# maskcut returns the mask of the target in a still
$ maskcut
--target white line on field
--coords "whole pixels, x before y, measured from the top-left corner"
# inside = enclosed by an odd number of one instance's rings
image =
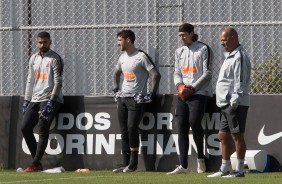
[[[7,184],[20,183],[29,182],[27,183],[34,182],[47,181],[62,180],[78,179],[82,179],[97,178],[101,178],[106,177],[108,178],[113,177],[117,178],[115,177],[123,177],[121,176],[91,176],[85,177],[85,176],[83,177],[72,177],[66,178],[68,177],[62,178],[55,178],[49,179],[33,180],[22,180],[12,181],[4,182],[0,182],[0,184]]]

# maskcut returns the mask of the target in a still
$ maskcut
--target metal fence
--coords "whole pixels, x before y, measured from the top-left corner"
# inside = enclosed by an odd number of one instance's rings
[[[214,53],[213,68],[213,86],[214,88],[220,66],[224,58],[223,51],[219,42],[219,35],[224,26],[232,26],[236,28],[239,34],[241,44],[247,49],[253,65],[251,90],[251,94],[282,94],[281,56],[282,38],[282,0],[276,0],[66,0],[0,0],[0,95],[24,95],[29,56],[36,51],[36,36],[39,31],[45,30],[50,31],[53,43],[51,48],[60,54],[65,61],[64,82],[63,91],[65,95],[77,95],[98,96],[111,94],[111,77],[120,52],[116,43],[116,33],[122,29],[128,28],[133,30],[136,34],[136,47],[146,51],[152,56],[162,75],[159,93],[164,94],[172,94],[176,92],[173,82],[174,58],[175,49],[180,46],[177,33],[179,25],[185,21],[195,25],[195,32],[199,34],[199,40],[209,44]]]

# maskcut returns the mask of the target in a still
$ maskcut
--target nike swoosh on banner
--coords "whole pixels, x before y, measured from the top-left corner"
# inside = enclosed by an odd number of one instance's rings
[[[258,138],[258,143],[262,145],[266,145],[280,138],[281,136],[282,138],[282,132],[281,132],[274,134],[268,136],[264,134],[264,129],[265,125],[264,125],[259,133]]]

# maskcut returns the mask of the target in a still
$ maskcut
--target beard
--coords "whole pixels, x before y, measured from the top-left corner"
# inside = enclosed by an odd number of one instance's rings
[[[50,48],[43,47],[39,49],[40,51],[40,52],[44,53],[48,51],[49,49]]]
[[[118,44],[119,49],[122,51],[124,51],[124,46],[122,46]]]

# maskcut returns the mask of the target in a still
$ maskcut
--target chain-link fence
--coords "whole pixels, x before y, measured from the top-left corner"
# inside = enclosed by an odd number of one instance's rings
[[[248,52],[253,64],[251,94],[282,94],[281,52],[282,42],[282,0],[276,0],[67,0],[0,0],[0,95],[24,95],[29,56],[36,51],[36,36],[39,31],[45,30],[50,31],[53,43],[51,48],[61,55],[65,63],[63,91],[65,95],[81,95],[98,96],[111,94],[111,76],[120,53],[116,41],[116,33],[122,29],[132,29],[136,34],[136,47],[146,51],[152,56],[162,75],[159,93],[164,94],[175,94],[175,88],[173,83],[174,55],[175,49],[180,46],[177,33],[179,25],[185,21],[195,25],[195,32],[199,34],[199,40],[209,44],[214,53],[213,70],[213,84],[214,88],[220,66],[224,58],[222,49],[219,40],[219,35],[224,26],[234,26],[239,33],[240,41]]]

